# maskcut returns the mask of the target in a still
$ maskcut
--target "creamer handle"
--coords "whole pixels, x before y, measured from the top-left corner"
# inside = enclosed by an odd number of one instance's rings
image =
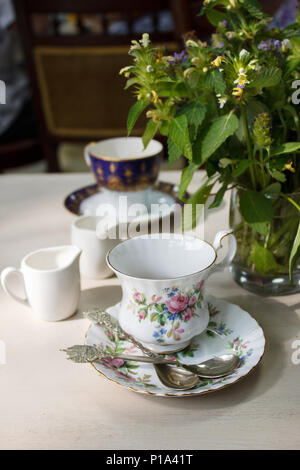
[[[13,267],[8,267],[2,271],[1,276],[1,284],[5,292],[11,297],[15,300],[23,305],[29,306],[29,303],[27,299],[23,299],[20,297],[14,294],[8,286],[8,277],[12,274],[16,274],[20,277],[22,278],[23,284],[24,282],[24,278],[22,273],[21,270]]]

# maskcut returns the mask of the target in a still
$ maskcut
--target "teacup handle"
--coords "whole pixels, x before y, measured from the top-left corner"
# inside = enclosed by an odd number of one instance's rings
[[[84,155],[85,161],[88,167],[89,166],[90,168],[91,164],[91,159],[89,153],[89,145],[85,147],[84,151]]]
[[[234,235],[232,230],[220,230],[215,237],[213,245],[216,251],[219,251],[222,247],[222,242],[224,238],[230,236],[228,251],[227,255],[225,257],[221,263],[217,264],[213,267],[213,272],[217,272],[222,271],[229,266],[235,255],[237,246],[236,239]]]
[[[211,270],[210,269],[209,275],[213,274],[213,273],[222,271],[230,265],[236,253],[237,245],[236,239],[234,235],[232,230],[224,230],[217,233],[214,240],[213,246],[217,252],[222,248],[222,242],[225,237],[230,236],[228,252],[226,256],[223,261],[218,264],[215,264]]]
[[[27,299],[28,298],[24,299],[14,294],[8,286],[8,277],[12,274],[16,274],[20,277],[21,277],[24,284],[24,279],[23,274],[20,269],[18,269],[13,267],[9,267],[5,269],[4,269],[1,274],[1,284],[5,292],[11,297],[15,300],[23,305],[29,306],[29,303]]]

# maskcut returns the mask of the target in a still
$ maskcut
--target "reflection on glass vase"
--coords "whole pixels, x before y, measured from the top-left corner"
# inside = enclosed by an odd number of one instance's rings
[[[289,273],[289,259],[300,219],[298,210],[287,200],[280,196],[273,199],[274,220],[270,223],[267,235],[262,235],[249,226],[242,217],[240,211],[240,198],[244,190],[243,188],[234,188],[232,191],[230,213],[230,226],[234,231],[238,245],[236,254],[231,267],[231,272],[234,280],[241,286],[250,291],[260,295],[267,296],[286,295],[300,292],[300,258],[296,261],[293,273],[293,283],[290,282]],[[289,196],[300,206],[300,193],[295,193]]]

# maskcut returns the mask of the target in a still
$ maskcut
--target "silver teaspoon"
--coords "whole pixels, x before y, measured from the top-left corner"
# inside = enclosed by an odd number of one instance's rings
[[[74,346],[63,351],[67,353],[69,360],[79,363],[93,362],[97,360],[120,359],[148,363],[152,363],[156,370],[158,377],[165,386],[179,390],[186,390],[192,388],[198,384],[199,378],[218,378],[230,374],[240,363],[238,356],[232,354],[219,356],[197,365],[188,365],[160,357],[133,356],[127,355],[107,355],[107,352],[97,349],[99,348],[88,346]]]

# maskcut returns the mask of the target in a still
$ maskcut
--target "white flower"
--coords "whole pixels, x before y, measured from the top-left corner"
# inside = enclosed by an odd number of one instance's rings
[[[285,46],[289,48],[291,47],[291,41],[288,39],[284,39],[282,42],[282,46]]]
[[[153,68],[151,65],[148,65],[146,68],[146,69],[148,73],[153,72],[154,69]]]
[[[223,97],[219,96],[221,97],[218,97],[218,102],[221,109],[223,109],[223,108],[225,105],[227,101],[227,98]]]
[[[261,65],[260,67],[257,63],[257,60],[253,60],[248,64],[248,68],[253,69],[251,70],[257,71],[261,70]]]
[[[241,58],[250,56],[250,54],[246,49],[242,49],[240,52],[239,57]]]
[[[139,43],[137,42],[139,41],[133,40],[131,42],[130,52],[131,51],[138,49],[141,49],[141,47]]]
[[[120,75],[125,74],[125,75],[128,74],[133,67],[132,66],[128,66],[123,68],[122,68],[119,73]]]
[[[232,160],[231,160],[227,158],[223,158],[219,161],[218,166],[221,168],[225,168],[232,163]]]
[[[288,39],[284,39],[281,44],[283,52],[287,52],[290,48],[291,50],[291,41]]]
[[[148,33],[144,33],[142,36],[142,40],[141,38],[140,43],[141,43],[143,47],[147,47],[150,43],[149,35]]]

